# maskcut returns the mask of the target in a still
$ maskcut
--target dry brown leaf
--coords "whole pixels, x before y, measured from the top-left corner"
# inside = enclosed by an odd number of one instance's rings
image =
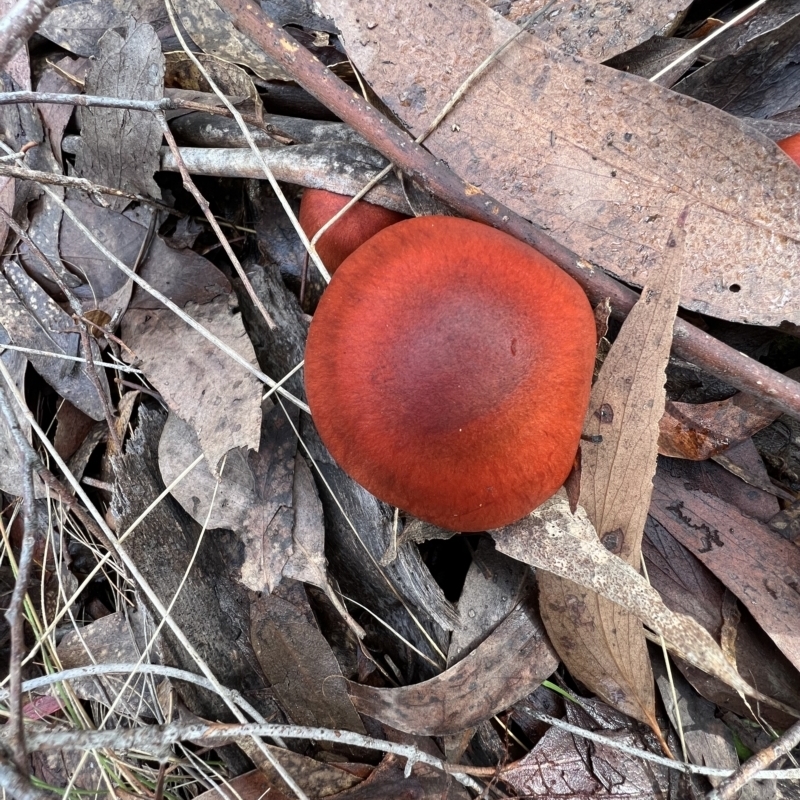
[[[561,729],[551,728],[525,757],[502,771],[502,776],[520,796],[530,800],[598,800],[602,798],[623,797],[627,800],[658,800],[662,798],[686,796],[675,783],[681,776],[676,772],[623,752],[613,747],[594,743]],[[652,736],[643,735],[633,723],[597,701],[589,699],[583,701],[583,708],[571,703],[566,704],[567,721],[582,728],[600,732],[606,737],[622,745],[657,752],[659,747]]]
[[[534,36],[521,36],[471,88],[425,145],[459,175],[549,231],[551,235],[584,258],[640,286],[648,282],[648,273],[682,208],[692,203],[687,219],[686,260],[693,268],[683,281],[682,304],[698,311],[733,320],[769,325],[800,320],[800,309],[792,276],[800,270],[800,171],[774,144],[725,113],[637,78],[554,50]],[[333,16],[342,31],[350,59],[393,113],[417,136],[426,130],[460,85],[493,50],[510,38],[517,29],[476,0],[401,0],[373,4],[368,15],[358,0],[319,0],[323,11]]]
[[[274,594],[260,594],[250,605],[250,638],[256,657],[285,713],[297,724],[348,730],[366,734],[364,726],[349,697],[340,667],[330,645],[320,631],[308,600],[304,586],[298,582],[285,581]]]
[[[612,0],[602,0],[591,4],[579,3],[552,7],[543,19],[534,22],[531,29],[539,38],[568,55],[577,55],[593,61],[604,61],[632,48],[655,34],[664,34],[673,29],[682,18],[685,10],[689,5],[689,0],[671,0],[664,2],[657,0],[643,0],[634,4],[619,3]],[[509,19],[519,21],[540,10],[547,4],[547,0],[522,0],[513,4]]]
[[[151,23],[156,30],[161,29],[167,21],[167,17],[162,0],[88,0],[88,2],[71,3],[59,6],[50,12],[36,32],[49,39],[69,51],[84,56],[95,56],[99,50],[98,42],[104,33],[111,29],[123,30],[134,20],[140,23]]]
[[[78,331],[74,322],[15,261],[7,261],[0,276],[0,322],[13,344],[31,349],[76,357],[85,357]],[[94,383],[87,373],[87,366],[79,362],[28,352],[26,357],[39,374],[64,398],[95,420],[103,419],[103,407]],[[105,371],[98,367],[97,375],[104,393],[108,396],[108,386]],[[100,350],[92,339],[90,345],[94,361],[100,361]]]
[[[664,414],[659,422],[660,432],[658,443],[659,453],[669,457],[693,460],[705,460],[726,451],[732,446],[748,438],[776,420],[781,414],[761,399],[752,395],[739,393],[725,400],[696,404],[667,401]]]
[[[473,726],[506,708],[532,691],[556,669],[558,662],[547,638],[533,602],[529,600],[518,605],[504,621],[471,653],[436,677],[415,685],[391,689],[382,689],[350,682],[349,690],[357,711],[407,733],[435,735],[453,734]]]
[[[205,461],[195,467],[190,477],[172,488],[172,495],[197,522],[210,528],[226,528],[234,531],[243,545],[240,581],[255,592],[272,591],[280,581],[285,567],[295,552],[293,537],[294,518],[293,497],[294,469],[297,441],[293,430],[280,407],[267,408],[263,419],[259,450],[247,452],[239,448],[227,452],[219,484]],[[169,486],[202,452],[197,437],[190,426],[173,413],[168,418],[159,442],[159,466],[164,483]],[[322,559],[322,575],[324,570],[323,542],[320,536],[315,543],[317,556]]]
[[[631,567],[600,544],[584,511],[580,506],[572,515],[565,492],[561,491],[523,520],[491,533],[499,550],[532,566],[570,579],[623,606],[656,632],[663,636],[676,652],[692,664],[718,678],[741,693],[757,698],[771,705],[776,703],[747,684],[732,667],[713,638],[694,620],[667,608],[656,591]],[[800,717],[800,712],[789,709],[787,713]]]
[[[80,109],[82,145],[76,159],[75,170],[77,175],[101,184],[160,199],[161,191],[153,176],[159,165],[159,152],[162,139],[161,127],[152,113],[127,109],[87,107]],[[158,36],[150,25],[143,24],[129,30],[125,38],[112,29],[107,31],[99,41],[100,51],[86,78],[86,94],[146,100],[160,100],[163,96],[164,61]],[[113,208],[120,210],[131,203],[128,199],[108,196],[106,202]]]
[[[206,53],[228,61],[248,67],[263,80],[289,80],[289,76],[276,62],[254,46],[232,25],[227,15],[211,0],[175,0],[174,7],[181,24],[194,42]]]
[[[173,411],[191,426],[197,435],[209,466],[215,472],[223,455],[234,448],[243,447],[258,450],[261,419],[261,386],[257,379],[170,311],[163,307],[159,309],[128,309],[122,320],[122,338],[142,362],[140,367]],[[201,306],[190,302],[184,306],[185,312],[255,366],[258,367],[252,344],[244,329],[234,296],[222,294]]]
[[[590,439],[582,448],[581,501],[604,546],[638,570],[643,534],[657,458],[658,422],[662,415],[665,397],[665,369],[669,356],[681,282],[684,233],[679,228],[664,251],[662,265],[650,272],[650,282],[630,313],[606,357],[592,392],[583,433]],[[540,571],[540,611],[554,646],[571,673],[613,707],[648,724],[658,734],[652,669],[640,620],[622,607],[562,577]]]
[[[800,550],[764,524],[742,514],[738,509],[719,498],[704,492],[669,474],[668,469],[660,469],[656,478],[651,509],[651,515],[716,575],[747,607],[764,630],[794,665],[800,670],[800,642],[797,635],[797,621],[800,617]]]
[[[59,643],[57,651],[63,669],[99,664],[118,663],[136,663],[147,640],[142,613],[129,611],[113,613],[84,626],[78,631],[70,631]],[[158,703],[153,691],[154,685],[152,678],[144,674],[138,675],[131,680],[129,674],[77,678],[71,681],[71,688],[77,697],[84,700],[93,700],[107,706],[115,702],[117,712],[135,717],[142,716],[153,719],[159,719]]]
[[[726,591],[724,585],[661,525],[650,516],[646,529],[643,550],[651,583],[671,610],[694,617],[715,639],[719,639],[723,623],[722,608]],[[796,670],[749,614],[745,614],[737,630],[735,662],[739,671],[769,695],[800,709],[800,679]],[[723,683],[678,659],[678,665],[699,693],[717,705],[749,718],[750,713],[739,696]],[[778,729],[786,729],[794,720],[784,713],[765,706],[760,709],[760,716]]]

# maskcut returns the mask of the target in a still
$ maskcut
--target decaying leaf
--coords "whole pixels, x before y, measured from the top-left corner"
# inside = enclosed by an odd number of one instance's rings
[[[745,604],[762,627],[794,665],[800,670],[800,645],[798,641],[796,620],[800,617],[800,550],[764,524],[742,514],[739,510],[717,497],[687,486],[685,482],[670,475],[668,467],[658,471],[650,514],[692,552]]]
[[[162,137],[160,125],[151,113],[124,109],[91,107],[81,109],[81,147],[76,160],[76,173],[98,183],[156,198],[161,198],[160,189],[152,177],[158,166],[158,158]],[[151,26],[143,24],[130,28],[125,38],[111,28],[100,40],[98,56],[86,78],[86,90],[88,94],[145,100],[160,100],[163,94],[164,61],[159,40]],[[109,197],[107,202],[114,208],[121,209],[131,202],[125,198]]]
[[[23,496],[23,462],[15,439],[7,423],[4,415],[0,414],[0,490],[12,496]],[[23,390],[27,360],[20,352],[9,350],[2,351],[2,343],[9,343],[9,337],[0,325],[0,357],[18,389]],[[12,401],[12,409],[23,433],[26,437],[30,438],[30,426],[17,404]]]
[[[643,549],[650,581],[668,607],[674,611],[692,617],[708,631],[716,641],[720,639],[723,623],[722,609],[725,596],[725,586],[689,550],[673,538],[666,529],[650,516],[647,523]],[[765,693],[792,707],[800,708],[800,677],[797,671],[745,610],[737,629],[735,661],[738,670]],[[741,698],[723,682],[678,659],[678,666],[699,693],[716,704],[747,717],[751,715]],[[794,719],[780,710],[762,706],[759,715],[778,729],[789,727]]]
[[[686,222],[686,260],[693,268],[683,281],[682,306],[731,320],[769,325],[800,320],[800,308],[791,276],[800,270],[800,171],[776,146],[728,114],[638,78],[556,51],[533,36],[522,36],[473,85],[425,145],[460,176],[549,231],[551,235],[583,257],[635,284],[643,285],[679,213],[691,203]],[[390,109],[415,136],[424,132],[469,74],[517,29],[476,0],[386,2],[371,7],[368,15],[356,0],[320,0],[323,11],[333,17],[342,31],[350,59]]]
[[[592,390],[584,431],[580,500],[606,548],[638,570],[642,538],[657,457],[658,422],[663,413],[665,370],[668,361],[683,269],[683,231],[678,228],[664,251],[662,264],[650,272],[648,284],[621,329],[605,360]],[[551,640],[570,672],[610,705],[646,723],[660,735],[655,713],[654,683],[641,621],[627,610],[599,595],[593,595],[572,581],[540,571],[540,609]]]
[[[286,72],[267,55],[253,46],[231,23],[226,14],[211,0],[175,0],[174,5],[176,13],[189,36],[206,53],[228,61],[246,66],[264,80],[289,80]]]
[[[663,767],[647,762],[608,746],[593,743],[565,731],[554,728],[547,732],[532,751],[520,761],[503,770],[503,778],[509,782],[521,796],[528,798],[567,798],[571,800],[623,796],[632,800],[651,800],[655,797],[671,797],[670,782],[678,779],[678,775]],[[572,704],[567,704],[567,715],[570,722],[592,730],[601,729],[605,736],[622,744],[640,749],[655,749],[655,742],[633,729],[628,721],[606,708],[602,710],[602,723],[582,709]],[[584,708],[595,712],[603,706],[596,701],[584,701]]]
[[[570,6],[553,6],[543,18],[533,23],[531,29],[539,38],[568,55],[576,55],[594,61],[604,61],[637,45],[655,34],[664,34],[674,29],[682,18],[689,4],[688,0],[671,0],[665,3],[649,0],[631,5],[606,0],[588,5],[577,3]],[[521,21],[544,7],[547,0],[523,0],[513,4],[509,19]]]
[[[34,350],[85,358],[76,324],[25,272],[15,261],[7,261],[0,277],[0,323],[5,329],[13,344]],[[59,394],[93,419],[103,419],[103,408],[97,389],[87,373],[87,365],[78,361],[30,353],[26,356],[34,368]],[[108,385],[104,370],[97,367],[97,374],[104,393],[108,394]],[[100,361],[100,352],[93,340],[90,345],[94,362]]]
[[[658,443],[659,454],[692,460],[704,460],[724,452],[736,444],[748,438],[776,420],[781,414],[760,398],[750,394],[739,393],[725,400],[701,404],[692,404],[667,401],[665,411],[659,423],[660,431]]]
[[[730,664],[713,638],[694,620],[667,608],[655,590],[631,567],[600,544],[584,511],[580,506],[573,516],[563,490],[519,522],[491,533],[498,549],[530,565],[567,578],[621,605],[662,636],[676,652],[692,664],[715,676],[743,694],[758,698],[772,705],[775,701],[764,696],[743,680]],[[788,711],[800,717],[800,711]]]
[[[66,669],[98,663],[137,663],[146,644],[146,632],[143,626],[143,615],[137,612],[117,612],[97,620],[77,631],[70,631],[58,645],[58,654],[62,668]],[[141,716],[155,720],[160,717],[152,676],[138,675],[131,679],[128,674],[121,674],[76,679],[70,682],[72,691],[81,699],[96,701],[107,707],[114,705],[116,712],[134,718]]]
[[[221,458],[231,449],[242,447],[258,450],[261,416],[260,401],[261,385],[252,375],[170,311],[163,307],[159,309],[128,309],[122,321],[122,338],[141,360],[141,368],[162,395],[170,408],[194,428],[211,470],[217,470]],[[257,364],[252,344],[245,331],[233,295],[221,294],[205,304],[186,303],[185,312],[254,365]]]
[[[349,690],[357,711],[407,733],[437,735],[457,733],[491,717],[531,692],[555,670],[558,662],[547,638],[531,597],[528,597],[474,650],[456,664],[432,679],[414,685],[392,689],[382,689],[350,683]]]
[[[247,452],[237,447],[226,454],[218,482],[207,463],[200,463],[193,471],[191,478],[175,485],[171,493],[195,521],[210,528],[224,528],[234,530],[244,549],[240,580],[253,591],[272,591],[279,582],[295,550],[293,538],[295,515],[293,503],[294,475],[297,441],[293,430],[281,408],[267,406],[263,418],[259,450]],[[202,452],[198,439],[191,427],[175,414],[170,413],[159,443],[159,465],[164,483],[170,485]],[[323,540],[321,536],[305,542],[316,549],[316,558],[320,559],[324,576]],[[295,559],[295,569],[301,568],[303,562]]]
[[[85,0],[82,2],[61,4],[50,12],[38,29],[38,33],[73,53],[84,56],[95,56],[99,51],[99,39],[110,29],[126,29],[132,20],[140,23],[150,23],[157,30],[162,29],[167,18],[162,0]]]
[[[286,581],[271,596],[265,593],[252,601],[250,636],[256,656],[283,709],[298,724],[348,730],[365,733],[365,728],[348,695],[342,673],[331,648],[315,622],[303,585],[297,582]]]

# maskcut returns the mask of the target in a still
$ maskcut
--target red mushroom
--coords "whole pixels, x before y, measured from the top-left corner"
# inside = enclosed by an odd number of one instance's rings
[[[794,135],[777,142],[777,144],[796,164],[800,165],[800,133]]]
[[[310,328],[306,350],[305,379],[311,412],[323,441],[341,467],[376,496],[427,521],[451,530],[480,532],[518,520],[557,491],[569,473],[576,452],[589,399],[595,352],[595,324],[589,302],[576,282],[540,253],[503,233],[477,223],[449,217],[424,217],[393,224],[365,243],[342,264],[320,302]]]
[[[401,220],[408,219],[406,215],[363,201],[359,201],[321,237],[316,246],[319,256],[332,275],[344,259],[380,230]],[[301,203],[299,217],[300,224],[309,239],[353,198],[347,196],[317,189],[305,189]]]

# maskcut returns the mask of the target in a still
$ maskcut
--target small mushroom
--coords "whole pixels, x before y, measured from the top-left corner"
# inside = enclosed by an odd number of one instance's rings
[[[800,165],[800,132],[777,142],[777,144],[796,164]]]
[[[332,275],[344,259],[380,230],[401,220],[408,219],[406,215],[360,200],[340,219],[323,234],[316,245],[317,252],[328,270]],[[301,200],[299,220],[302,229],[310,239],[353,198],[319,189],[306,189]]]
[[[596,346],[595,324],[590,304],[577,283],[538,251],[488,226],[456,218],[431,216],[402,221],[379,232],[343,262],[320,302],[310,328],[306,349],[305,378],[309,404],[320,436],[339,465],[378,498],[450,531],[478,531],[504,526],[524,516],[558,490],[569,473],[575,457],[588,404]]]

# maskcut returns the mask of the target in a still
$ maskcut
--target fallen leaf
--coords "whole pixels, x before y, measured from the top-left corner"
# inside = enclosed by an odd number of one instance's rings
[[[735,53],[714,60],[702,66],[675,86],[675,90],[722,109],[735,116],[771,117],[784,111],[796,108],[800,100],[800,92],[798,88],[800,48],[800,15],[796,15],[782,25],[753,38]]]
[[[294,520],[292,500],[293,476],[297,439],[281,408],[267,408],[263,417],[259,449],[247,452],[238,447],[227,452],[218,483],[207,462],[199,464],[193,471],[191,478],[176,485],[171,493],[196,522],[211,529],[224,528],[234,530],[244,549],[240,570],[242,583],[253,591],[272,591],[281,579],[284,568],[293,551],[292,531]],[[159,467],[165,484],[170,485],[202,452],[198,438],[190,426],[174,413],[169,415],[159,442]]]
[[[660,432],[658,443],[659,453],[666,456],[694,460],[705,460],[723,452],[775,421],[781,415],[764,400],[754,395],[739,393],[726,400],[697,404],[667,401],[664,414],[659,422]]]
[[[76,174],[100,184],[160,199],[161,191],[153,176],[159,165],[159,153],[163,134],[159,124],[152,113],[125,109],[86,107],[80,109],[81,125],[81,145],[75,164]],[[141,24],[129,27],[125,38],[110,28],[99,41],[100,50],[85,80],[87,94],[143,100],[160,100],[163,95],[164,61],[159,40],[151,25]],[[113,209],[121,210],[130,203],[129,199],[110,196],[105,199]]]
[[[138,357],[141,369],[164,398],[169,407],[194,429],[211,470],[216,471],[221,458],[231,449],[242,447],[258,450],[261,419],[261,385],[256,378],[169,310],[162,309],[128,309],[123,318],[121,328],[122,338]],[[203,305],[188,303],[184,305],[184,311],[256,367],[258,366],[252,344],[244,329],[234,296],[221,294]]]
[[[15,261],[8,260],[0,277],[0,323],[5,329],[13,344],[34,350],[85,358],[76,324]],[[104,418],[103,406],[94,383],[87,374],[88,366],[83,363],[30,352],[26,356],[34,368],[59,394],[93,419],[100,420]],[[108,397],[108,384],[104,369],[96,367],[96,372],[104,394]],[[100,361],[100,353],[93,339],[90,344],[94,362]]]
[[[552,6],[544,16],[532,24],[531,30],[539,38],[568,55],[576,55],[592,61],[604,61],[637,45],[653,36],[673,29],[680,20],[689,4],[689,0],[672,0],[662,3],[657,0],[647,0],[632,5],[618,4],[606,1],[591,5]],[[542,9],[546,4],[546,0],[525,0],[513,3],[509,19],[520,22]]]
[[[176,14],[192,41],[200,47],[206,54],[213,55],[221,59],[248,67],[263,80],[289,80],[285,71],[267,55],[255,47],[233,26],[228,17],[212,0],[175,0],[174,5]]]
[[[670,610],[693,617],[718,641],[723,627],[724,585],[685,547],[651,516],[646,527],[643,549],[650,581]],[[736,636],[736,667],[765,693],[792,707],[800,708],[800,676],[797,671],[764,632],[745,609]],[[716,704],[749,718],[752,714],[740,697],[724,683],[679,659],[678,664],[681,670],[702,695]],[[760,716],[779,729],[789,727],[795,720],[783,712],[763,705],[759,710]]]
[[[126,29],[132,20],[141,23],[149,23],[159,32],[168,22],[163,2],[159,0],[84,0],[81,2],[64,4],[54,8],[39,26],[37,33],[75,54],[85,56],[96,56],[99,52],[99,39],[108,31],[114,29]]]
[[[692,552],[744,603],[765,631],[794,665],[800,669],[800,644],[798,640],[796,622],[800,615],[800,550],[765,525],[745,516],[731,505],[716,497],[689,486],[682,479],[671,476],[668,463],[657,473],[650,512],[655,519]]]
[[[582,447],[580,501],[605,547],[638,570],[641,556],[641,543],[656,466],[658,427],[665,401],[665,370],[669,357],[681,283],[684,231],[678,228],[663,253],[663,264],[650,272],[648,285],[623,324],[605,359],[592,391],[584,429],[585,443]],[[570,580],[540,571],[540,611],[552,643],[572,675],[614,707],[647,724],[660,736],[655,709],[654,685],[646,643],[640,620],[617,604],[598,595],[592,595]]]
[[[158,597],[169,603],[172,617],[221,683],[248,692],[248,699],[266,719],[279,712],[273,700],[262,691],[267,682],[256,661],[248,636],[250,623],[247,590],[232,578],[233,565],[239,544],[224,532],[206,533],[199,543],[199,528],[169,494],[154,504],[165,488],[159,474],[157,448],[166,415],[143,404],[138,409],[138,423],[122,454],[112,459],[114,471],[114,490],[110,511],[121,539],[133,523],[137,523],[135,531],[124,539],[123,547]],[[216,693],[178,681],[176,690],[192,712],[205,718],[224,719],[229,712],[228,707]],[[197,665],[175,637],[169,626],[163,626],[158,642],[162,662],[191,671],[197,671]],[[147,601],[140,598],[141,607],[148,608]]]
[[[749,686],[732,667],[713,638],[694,619],[672,612],[663,602],[656,591],[628,564],[611,553],[589,532],[594,530],[580,505],[574,515],[570,512],[566,493],[560,492],[526,517],[513,525],[491,533],[499,550],[532,566],[567,578],[621,605],[662,636],[677,653],[692,664],[718,678],[740,692],[774,705],[775,701]]]
[[[146,642],[146,632],[141,613],[128,611],[111,614],[82,627],[79,631],[69,631],[58,645],[57,652],[63,670],[94,664],[123,663],[136,663]],[[127,674],[121,673],[117,675],[109,675],[72,679],[70,683],[71,691],[81,700],[92,700],[109,708],[114,703],[116,713],[136,718],[141,716],[154,720],[160,719],[161,711],[153,691],[154,687],[152,676],[141,674],[132,678]]]
[[[800,171],[777,147],[728,114],[638,78],[554,50],[534,36],[524,36],[515,41],[472,86],[424,145],[462,178],[539,225],[580,256],[637,285],[643,285],[678,215],[688,203],[686,261],[693,266],[684,279],[681,305],[725,319],[768,325],[800,320],[800,308],[791,276],[800,270]],[[380,3],[367,14],[356,0],[321,0],[319,6],[337,22],[344,36],[350,59],[383,101],[415,136],[423,133],[469,75],[496,48],[517,30],[477,0],[460,0],[433,4],[423,0]]]
[[[263,594],[252,601],[250,608],[250,637],[256,656],[282,707],[296,724],[348,730],[364,734],[366,730],[348,694],[342,673],[331,648],[317,626],[303,585],[298,582],[286,582],[271,595]]]
[[[566,731],[554,727],[550,729],[527,756],[502,770],[502,776],[520,795],[529,798],[581,800],[622,796],[636,800],[653,800],[657,798],[674,796],[670,790],[670,782],[680,780],[680,776],[662,766],[645,761],[615,748],[589,741]],[[626,746],[653,751],[657,746],[651,737],[649,741],[626,720],[618,715],[601,726],[579,707],[567,704],[569,722],[593,730],[601,729],[604,736]],[[586,708],[596,708],[599,703],[583,700]],[[608,708],[603,716],[611,716]]]
[[[512,611],[528,588],[531,578],[530,571],[523,564],[496,551],[490,540],[482,538],[473,554],[471,563],[466,576],[457,607],[458,621],[452,633],[448,653],[448,666],[455,664],[482,642]]]
[[[532,691],[555,670],[558,663],[534,606],[530,598],[516,607],[478,647],[453,666],[434,678],[414,685],[390,689],[381,689],[350,682],[349,690],[355,706],[359,712],[407,733],[433,735],[453,734],[473,726],[506,708]]]

